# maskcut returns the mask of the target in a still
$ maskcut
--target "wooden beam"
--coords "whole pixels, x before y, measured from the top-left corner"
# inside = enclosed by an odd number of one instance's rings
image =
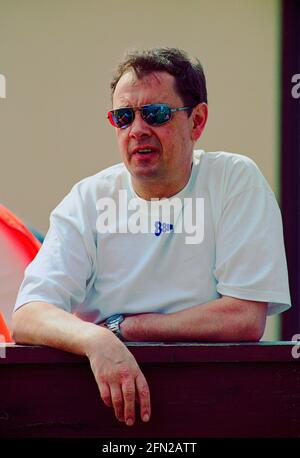
[[[200,438],[225,437],[300,437],[300,360],[291,354],[295,343],[288,342],[235,344],[171,343],[127,343],[129,350],[134,354],[150,385],[153,412],[150,423],[142,423],[139,418],[133,427],[128,427],[116,420],[112,409],[105,406],[100,398],[97,386],[86,358],[45,347],[5,345],[5,358],[0,358],[0,437],[96,437],[100,438],[167,437],[196,437]],[[295,356],[300,356],[300,346],[293,350]]]

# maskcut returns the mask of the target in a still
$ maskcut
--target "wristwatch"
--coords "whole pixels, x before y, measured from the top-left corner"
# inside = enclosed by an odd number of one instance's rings
[[[105,322],[106,327],[110,330],[121,340],[123,340],[122,333],[121,335],[120,325],[124,320],[125,319],[123,315],[121,314],[114,314],[106,319]]]

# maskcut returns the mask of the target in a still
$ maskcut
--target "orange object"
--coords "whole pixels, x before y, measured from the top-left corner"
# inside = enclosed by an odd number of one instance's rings
[[[9,272],[6,284],[1,283],[0,287],[3,298],[0,293],[0,341],[4,339],[7,342],[12,342],[12,338],[10,333],[11,323],[11,318],[15,301],[24,273],[25,268],[34,258],[41,247],[41,243],[31,232],[18,217],[0,203],[0,234],[2,245],[3,257],[0,261],[5,266],[9,266],[7,272]],[[4,282],[5,275],[1,281]]]
[[[12,213],[12,212],[2,205],[0,205],[0,222],[10,231],[15,234],[15,240],[18,240],[29,257],[33,259],[41,247],[41,243],[30,231],[17,216]]]
[[[13,342],[13,341],[12,337],[3,315],[1,311],[0,312],[0,342]]]

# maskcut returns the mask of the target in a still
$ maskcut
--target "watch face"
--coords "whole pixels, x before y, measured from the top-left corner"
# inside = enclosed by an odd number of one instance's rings
[[[116,314],[114,315],[113,315],[106,319],[106,323],[109,324],[116,322],[122,322],[124,318],[122,314]]]

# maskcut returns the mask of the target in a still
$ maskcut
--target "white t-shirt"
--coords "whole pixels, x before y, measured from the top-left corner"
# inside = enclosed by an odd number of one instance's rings
[[[151,204],[135,195],[132,187],[130,174],[123,164],[118,164],[78,183],[51,214],[49,231],[37,256],[27,269],[16,303],[16,309],[29,301],[44,301],[76,314],[85,320],[97,323],[116,313],[133,314],[149,312],[170,313],[211,301],[225,295],[247,300],[268,302],[268,314],[279,313],[291,307],[280,211],[273,193],[267,182],[253,161],[245,156],[222,152],[206,153],[195,150],[191,175],[186,187],[175,196],[182,204],[181,212],[161,217],[155,205],[168,206],[171,199],[163,199],[150,208],[145,208]],[[138,222],[149,214],[149,233],[137,232]],[[110,214],[115,210],[116,224],[104,210],[112,201],[116,203]],[[126,215],[123,198],[127,194],[129,210]],[[194,220],[194,239],[187,231],[191,232],[191,214]],[[188,212],[197,200],[199,211]],[[135,212],[140,206],[139,221]],[[109,230],[105,233],[105,216]],[[180,226],[188,230],[179,231]]]

